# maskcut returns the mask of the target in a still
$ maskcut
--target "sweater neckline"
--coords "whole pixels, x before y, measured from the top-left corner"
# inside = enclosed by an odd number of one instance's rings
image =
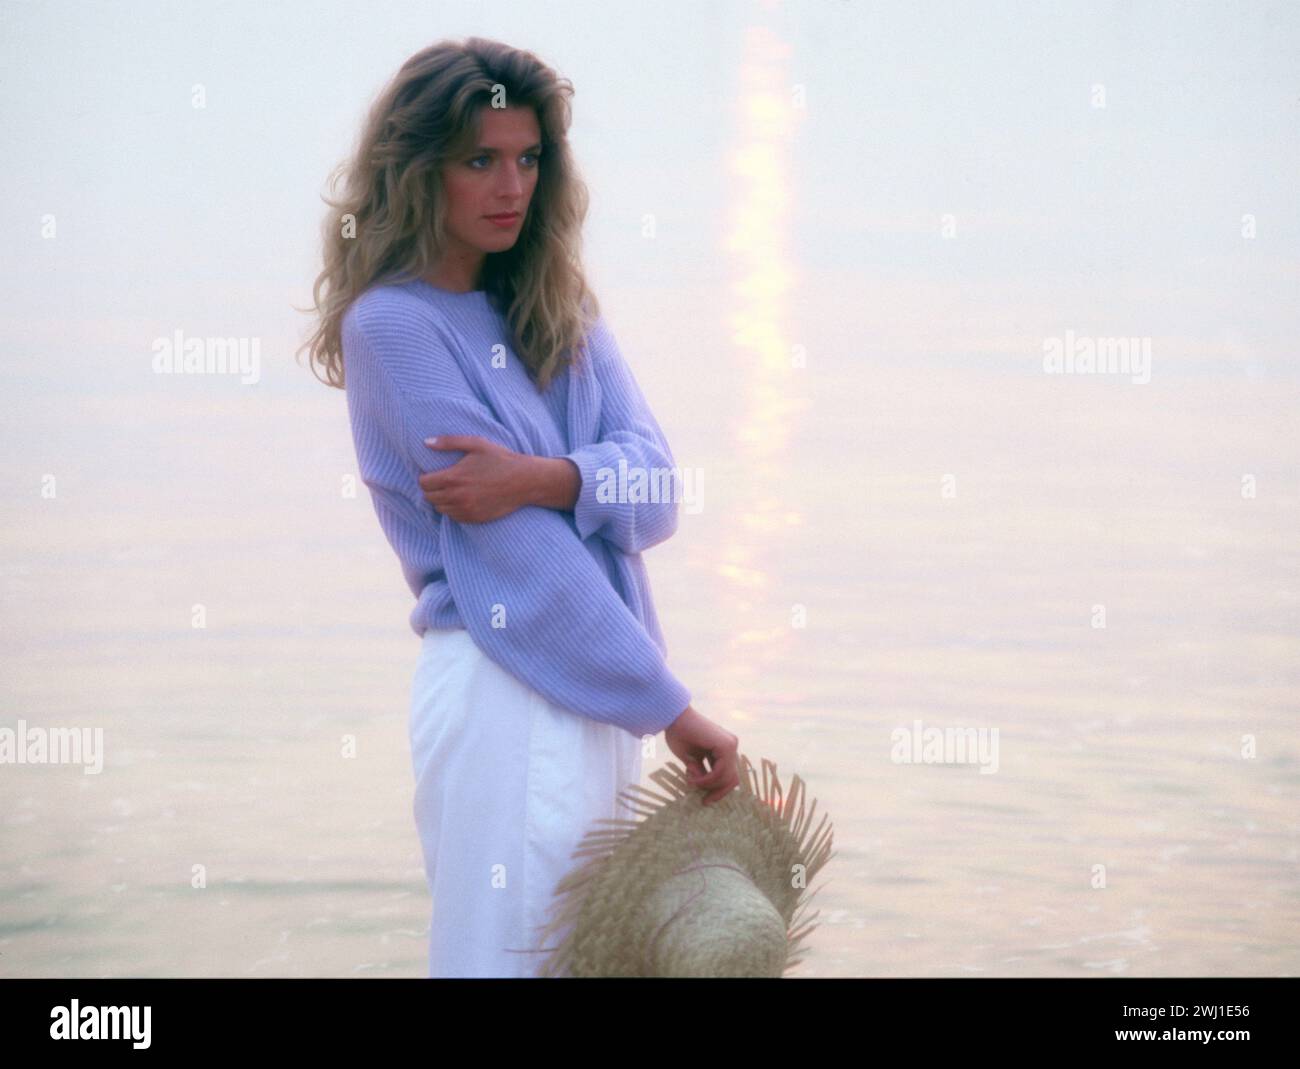
[[[412,279],[412,284],[420,287],[423,291],[436,296],[463,301],[470,299],[481,299],[486,297],[487,293],[486,289],[479,289],[467,291],[452,291],[443,289],[432,284],[421,278]]]

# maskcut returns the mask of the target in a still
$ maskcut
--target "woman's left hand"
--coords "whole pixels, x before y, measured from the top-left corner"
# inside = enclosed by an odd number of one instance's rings
[[[441,471],[421,474],[418,480],[426,500],[440,513],[460,523],[485,523],[510,513],[528,502],[530,458],[482,437],[465,435],[439,435],[436,440],[425,440],[432,449],[465,452],[465,457]]]

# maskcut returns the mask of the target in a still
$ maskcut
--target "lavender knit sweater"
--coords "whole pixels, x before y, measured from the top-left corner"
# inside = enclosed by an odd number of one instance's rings
[[[690,691],[670,673],[641,552],[673,535],[677,525],[676,494],[609,494],[610,479],[649,477],[652,484],[676,467],[668,445],[602,317],[586,336],[591,365],[565,370],[540,395],[511,346],[509,328],[483,291],[452,293],[417,280],[373,286],[353,300],[341,322],[347,403],[359,467],[385,535],[398,555],[405,580],[417,599],[408,621],[418,636],[430,629],[465,628],[485,654],[552,702],[584,716],[618,726],[637,736],[659,733],[690,704]],[[452,466],[464,453],[430,449],[423,440],[441,434],[479,435],[521,453],[571,459],[581,472],[581,491],[573,512],[528,505],[486,524],[459,523],[439,513],[424,498],[416,476]]]

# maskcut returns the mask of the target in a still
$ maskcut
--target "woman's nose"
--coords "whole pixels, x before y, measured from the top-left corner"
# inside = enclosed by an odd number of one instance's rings
[[[519,195],[525,188],[523,179],[518,167],[508,165],[501,170],[502,177],[497,190],[498,194],[505,195]]]

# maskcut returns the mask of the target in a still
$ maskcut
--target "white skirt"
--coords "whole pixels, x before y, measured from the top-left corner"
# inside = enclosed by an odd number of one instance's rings
[[[558,707],[485,655],[465,629],[425,631],[412,686],[410,737],[415,780],[414,813],[432,899],[428,968],[430,978],[533,977],[547,954],[566,933],[562,930],[541,946],[539,929],[550,919],[555,885],[578,861],[571,856],[596,818],[635,818],[617,799],[618,792],[641,777],[641,742],[627,731]]]

